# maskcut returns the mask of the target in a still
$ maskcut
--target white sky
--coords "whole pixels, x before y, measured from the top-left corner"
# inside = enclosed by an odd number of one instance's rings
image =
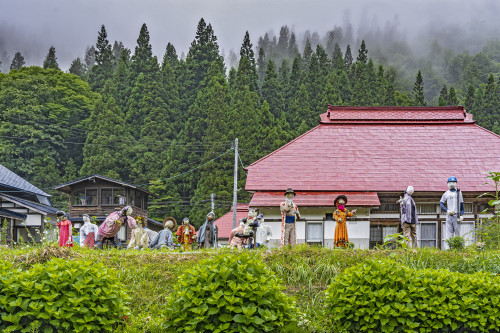
[[[348,16],[356,32],[362,21],[377,22],[382,28],[387,20],[392,21],[397,14],[402,32],[414,35],[429,27],[438,27],[453,24],[466,28],[480,22],[483,31],[485,25],[496,31],[500,31],[500,2],[496,0],[321,0],[206,0],[202,1],[186,0],[2,0],[0,4],[0,60],[4,61],[12,58],[15,52],[20,51],[25,57],[28,65],[40,65],[51,45],[55,46],[59,64],[63,70],[67,69],[72,60],[79,56],[83,57],[86,46],[95,44],[101,24],[105,24],[110,42],[121,41],[130,49],[134,48],[142,23],[146,23],[149,30],[154,54],[162,58],[167,42],[173,43],[179,55],[187,51],[195,35],[196,25],[201,17],[212,24],[221,49],[227,55],[232,48],[238,53],[245,31],[249,30],[252,43],[256,45],[258,37],[271,30],[278,34],[281,25],[287,25],[299,33],[309,30],[324,33],[336,26],[342,26]]]

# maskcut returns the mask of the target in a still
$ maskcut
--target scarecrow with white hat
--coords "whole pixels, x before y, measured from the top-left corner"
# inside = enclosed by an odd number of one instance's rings
[[[296,227],[295,223],[297,219],[300,220],[301,218],[297,205],[293,203],[293,199],[296,194],[292,188],[288,188],[284,194],[286,199],[285,201],[281,202],[280,207],[282,217],[281,232],[281,237],[280,248],[284,245],[294,245],[297,243],[296,238]]]

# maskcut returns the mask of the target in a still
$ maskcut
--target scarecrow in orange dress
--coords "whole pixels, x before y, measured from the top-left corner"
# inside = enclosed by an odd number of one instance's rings
[[[337,208],[333,215],[336,222],[334,241],[335,246],[340,247],[347,247],[349,242],[347,229],[346,222],[347,217],[351,217],[355,214],[356,210],[348,211],[344,206],[347,202],[347,197],[343,195],[340,195],[335,199],[334,204]]]

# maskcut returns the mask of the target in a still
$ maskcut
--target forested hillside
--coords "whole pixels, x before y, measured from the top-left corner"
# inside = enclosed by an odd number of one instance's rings
[[[56,50],[51,47],[42,67],[24,67],[22,55],[16,53],[9,74],[0,74],[0,163],[44,189],[78,177],[96,173],[143,186],[160,197],[150,204],[150,216],[159,219],[169,215],[181,220],[186,215],[199,226],[210,208],[210,194],[215,193],[216,215],[220,216],[231,208],[234,156],[232,149],[235,137],[239,139],[240,164],[239,175],[239,202],[247,202],[248,194],[244,192],[245,173],[242,168],[315,126],[328,105],[464,105],[481,126],[500,134],[500,41],[487,42],[482,51],[473,54],[448,52],[436,44],[431,47],[432,53],[422,61],[405,52],[405,45],[382,51],[375,39],[373,57],[369,45],[364,40],[354,43],[341,29],[333,30],[323,38],[313,34],[301,44],[287,27],[282,28],[279,36],[243,37],[239,56],[225,62],[211,25],[201,19],[186,57],[178,56],[174,45],[168,44],[162,60],[153,55],[147,25],[142,26],[134,50],[129,50],[120,42],[110,43],[104,24],[100,29],[95,46],[89,48],[84,57],[75,59],[67,74],[58,69]],[[67,199],[57,196],[53,199],[63,208]]]

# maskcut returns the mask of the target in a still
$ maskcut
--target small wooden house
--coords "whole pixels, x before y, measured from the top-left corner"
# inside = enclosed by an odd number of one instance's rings
[[[155,195],[137,186],[118,180],[95,174],[90,176],[74,180],[54,187],[53,188],[69,195],[69,218],[74,224],[74,228],[80,228],[83,222],[82,215],[87,214],[94,217],[101,222],[111,213],[120,209],[128,205],[132,206],[133,212],[132,217],[136,218],[141,215],[145,220],[147,227],[153,230],[158,231],[162,229],[162,223],[148,218],[148,201],[150,196]],[[129,230],[128,225],[124,225],[118,234],[119,241],[126,241],[130,239],[131,230]]]

